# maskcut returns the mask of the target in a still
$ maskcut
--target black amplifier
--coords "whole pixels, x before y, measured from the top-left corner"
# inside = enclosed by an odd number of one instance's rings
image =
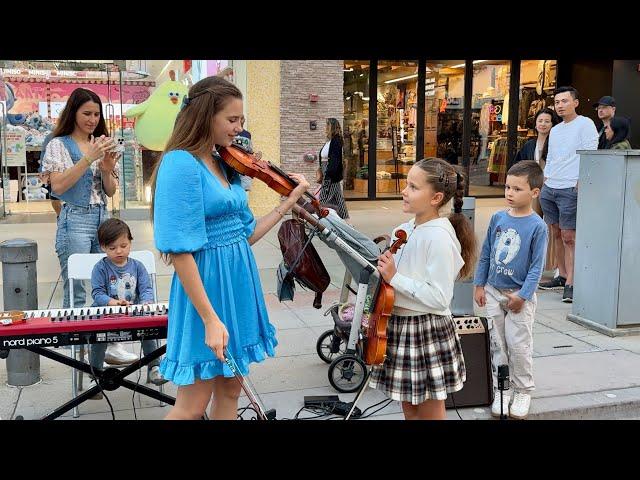
[[[461,342],[466,368],[466,381],[462,390],[448,395],[445,404],[446,408],[453,408],[455,403],[455,407],[465,407],[489,405],[492,401],[493,394],[491,364],[490,345],[488,323],[486,317],[468,316],[452,317]]]

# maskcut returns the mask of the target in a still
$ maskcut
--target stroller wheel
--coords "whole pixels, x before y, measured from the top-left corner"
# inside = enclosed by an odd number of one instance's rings
[[[366,366],[361,359],[351,354],[342,355],[333,360],[328,371],[328,376],[331,386],[341,393],[348,393],[357,391],[362,385],[366,377]]]
[[[335,356],[344,353],[346,346],[342,339],[335,334],[333,329],[324,332],[317,340],[316,349],[319,357],[327,364],[331,363]]]

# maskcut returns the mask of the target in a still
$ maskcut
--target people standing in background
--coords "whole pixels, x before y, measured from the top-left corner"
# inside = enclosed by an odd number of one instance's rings
[[[606,142],[604,148],[607,149],[632,149],[629,139],[630,129],[630,121],[624,117],[613,117],[610,122],[609,125],[605,127],[605,134]]]
[[[604,149],[607,141],[605,134],[605,129],[609,124],[612,118],[614,118],[616,109],[616,103],[614,97],[610,96],[603,96],[598,102],[593,104],[593,108],[597,111],[598,118],[604,123],[598,132],[599,137],[598,144],[598,149]]]
[[[242,130],[235,138],[234,136],[233,144],[237,145],[248,153],[253,154],[259,159],[261,156],[261,152],[254,152],[251,137],[251,133],[244,128],[244,126],[246,119],[243,114],[241,121]],[[250,191],[252,184],[252,177],[245,175],[240,175],[241,183],[242,188],[246,191]]]
[[[342,132],[340,124],[338,120],[334,118],[328,118],[326,122],[326,136],[327,140],[320,152],[319,158],[320,162],[320,169],[322,173],[321,188],[319,194],[319,201],[323,204],[335,209],[339,216],[344,219],[348,219],[349,215],[343,195],[341,183],[344,174],[342,144]]]
[[[548,282],[541,283],[538,288],[545,289],[563,288],[562,302],[573,303],[573,282],[579,169],[580,159],[579,150],[596,150],[598,145],[598,133],[594,123],[590,118],[576,114],[576,109],[579,103],[577,90],[570,86],[557,88],[554,97],[555,111],[563,121],[550,130],[549,145],[544,174],[545,181],[540,196],[540,201],[545,221],[550,227],[551,235],[555,236],[556,260],[559,271],[559,276]]]
[[[527,141],[517,153],[513,161],[512,166],[521,161],[528,160],[532,160],[539,164],[543,171],[546,164],[546,160],[548,152],[549,136],[552,128],[560,122],[560,120],[555,111],[549,108],[543,108],[536,113],[534,121],[537,136]],[[548,271],[557,269],[555,254],[555,238],[552,234],[549,239],[544,270]],[[543,213],[538,195],[533,197],[532,209],[543,218]]]

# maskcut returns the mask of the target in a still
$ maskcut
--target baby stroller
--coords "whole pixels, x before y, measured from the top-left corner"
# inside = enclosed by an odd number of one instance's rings
[[[328,375],[329,381],[333,388],[342,393],[355,392],[363,385],[367,375],[367,367],[363,359],[364,341],[365,334],[362,327],[366,327],[367,314],[374,309],[373,301],[381,278],[376,268],[379,255],[389,244],[389,235],[378,237],[373,241],[342,220],[335,211],[329,209],[329,214],[322,218],[303,209],[297,209],[298,213],[316,232],[317,237],[336,252],[346,269],[340,300],[339,304],[332,305],[324,314],[331,314],[334,321],[334,328],[326,331],[319,337],[316,346],[319,357],[329,365]],[[354,305],[347,303],[349,292],[354,293],[356,297]],[[351,289],[351,279],[356,279],[357,289]]]

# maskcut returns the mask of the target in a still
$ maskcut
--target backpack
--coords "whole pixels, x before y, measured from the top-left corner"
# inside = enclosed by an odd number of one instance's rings
[[[283,257],[283,261],[278,270],[279,284],[282,284],[289,289],[289,295],[291,300],[293,295],[291,286],[293,278],[302,286],[317,293],[312,304],[316,308],[321,308],[322,293],[326,290],[330,282],[330,277],[317,251],[311,242],[312,235],[310,239],[305,232],[304,224],[300,221],[293,218],[282,222],[278,232],[278,239]],[[283,299],[279,289],[279,299]]]

